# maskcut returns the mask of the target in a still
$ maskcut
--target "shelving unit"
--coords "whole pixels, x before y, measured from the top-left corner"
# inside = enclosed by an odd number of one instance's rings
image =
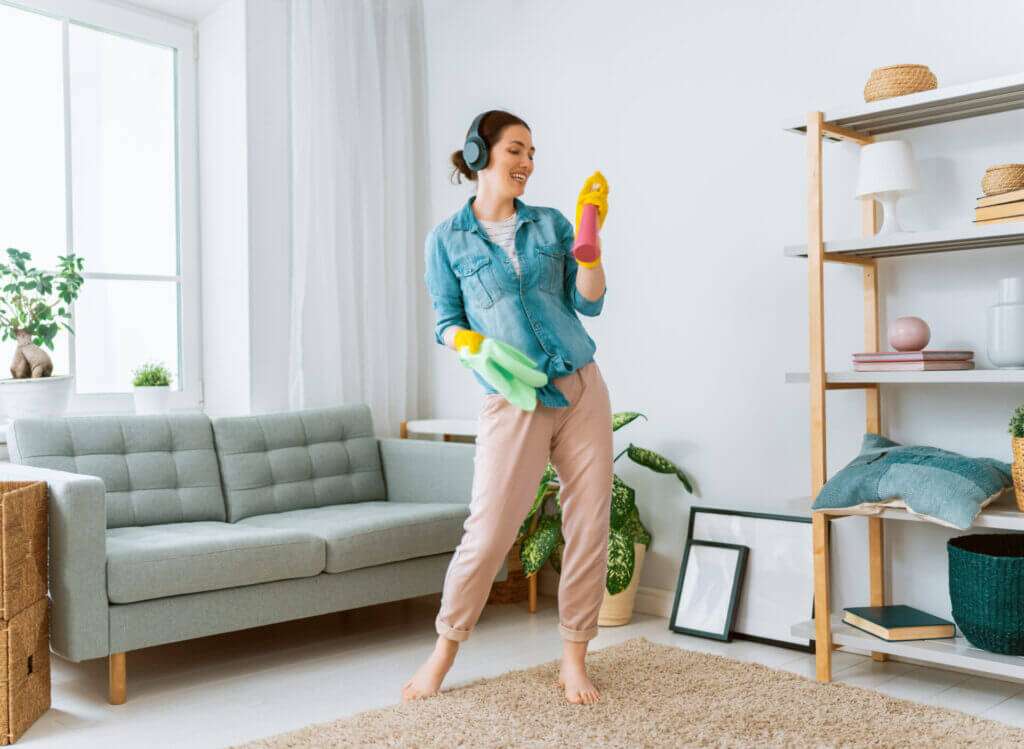
[[[1006,77],[946,88],[826,112],[811,111],[804,120],[787,123],[785,128],[807,136],[808,236],[806,245],[785,247],[784,255],[807,258],[808,272],[810,361],[808,373],[787,373],[787,382],[803,382],[809,385],[811,444],[811,497],[817,496],[826,480],[826,394],[828,390],[863,389],[865,394],[865,424],[867,432],[882,433],[880,398],[881,384],[1024,383],[1024,371],[982,370],[935,372],[825,372],[824,290],[823,273],[826,261],[860,266],[863,281],[864,351],[879,351],[878,286],[879,258],[970,250],[1024,244],[1024,224],[968,225],[958,229],[876,236],[876,205],[870,197],[861,200],[861,238],[826,242],[823,236],[822,143],[827,140],[844,141],[865,145],[874,141],[874,135],[1024,108],[1024,73]],[[930,643],[888,643],[832,619],[830,603],[830,523],[834,519],[859,513],[831,511],[812,513],[815,610],[821,614],[812,621],[793,624],[793,633],[816,639],[816,679],[830,682],[833,647],[844,645],[871,651],[874,660],[884,661],[889,653],[1024,680],[1024,658],[1010,658],[980,651],[958,638],[941,645]],[[884,519],[920,520],[905,510],[889,509],[880,515],[868,516],[870,606],[886,605],[884,543]],[[1024,531],[1024,515],[1005,503],[985,509],[975,525]]]

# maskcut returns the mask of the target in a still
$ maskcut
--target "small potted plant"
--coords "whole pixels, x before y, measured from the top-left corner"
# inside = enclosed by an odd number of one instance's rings
[[[133,394],[136,414],[160,414],[167,412],[167,399],[172,378],[171,374],[162,363],[148,362],[133,371]]]
[[[1012,437],[1012,447],[1013,457],[1012,472],[1017,505],[1019,510],[1024,512],[1024,404],[1017,407],[1013,413],[1009,422],[1008,430]]]
[[[606,588],[598,622],[600,626],[616,626],[628,623],[631,619],[645,552],[653,538],[641,521],[635,501],[635,491],[618,476],[613,474]],[[564,540],[561,533],[560,489],[555,469],[548,464],[537,491],[534,503],[522,525],[517,537],[523,569],[527,577],[537,574],[547,561],[559,573]],[[670,460],[650,450],[630,444],[614,458],[613,463],[625,455],[635,463],[659,473],[675,475],[686,491],[692,494],[692,485],[685,473]],[[613,414],[612,429],[616,431],[645,415],[635,412]],[[547,511],[553,501],[555,509]]]
[[[59,269],[56,274],[29,266],[32,254],[8,247],[6,262],[0,262],[0,341],[15,340],[17,345],[10,367],[12,379],[0,380],[0,405],[8,417],[61,415],[66,412],[73,380],[70,375],[53,376],[53,361],[43,346],[54,351],[54,338],[62,327],[72,334],[71,309],[83,282],[80,272],[84,264],[83,259],[73,254],[59,257]]]

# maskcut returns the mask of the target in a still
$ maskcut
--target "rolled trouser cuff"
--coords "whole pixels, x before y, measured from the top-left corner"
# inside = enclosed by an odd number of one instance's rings
[[[467,640],[472,630],[460,629],[453,627],[444,622],[439,615],[435,621],[435,628],[438,634],[454,641],[461,642]]]
[[[583,630],[574,630],[559,624],[559,630],[560,634],[563,639],[575,642],[586,642],[596,637],[599,631],[597,626]]]

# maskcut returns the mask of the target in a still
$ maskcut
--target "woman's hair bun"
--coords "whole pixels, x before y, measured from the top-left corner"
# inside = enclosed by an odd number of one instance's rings
[[[450,176],[452,183],[461,184],[461,178],[464,177],[468,180],[472,181],[476,181],[476,174],[466,163],[463,154],[463,150],[454,151],[451,157],[451,161],[453,168]]]

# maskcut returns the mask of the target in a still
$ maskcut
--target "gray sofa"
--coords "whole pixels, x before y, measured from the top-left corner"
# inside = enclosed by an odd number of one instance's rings
[[[11,464],[0,464],[0,475],[7,480],[41,479],[49,484],[51,649],[73,661],[109,656],[111,704],[123,703],[126,692],[125,653],[140,648],[438,592],[468,515],[475,451],[473,444],[375,438],[368,406],[345,406],[263,415],[210,419],[201,413],[158,416],[85,416],[15,419],[7,431]],[[505,565],[495,579],[506,579]]]

